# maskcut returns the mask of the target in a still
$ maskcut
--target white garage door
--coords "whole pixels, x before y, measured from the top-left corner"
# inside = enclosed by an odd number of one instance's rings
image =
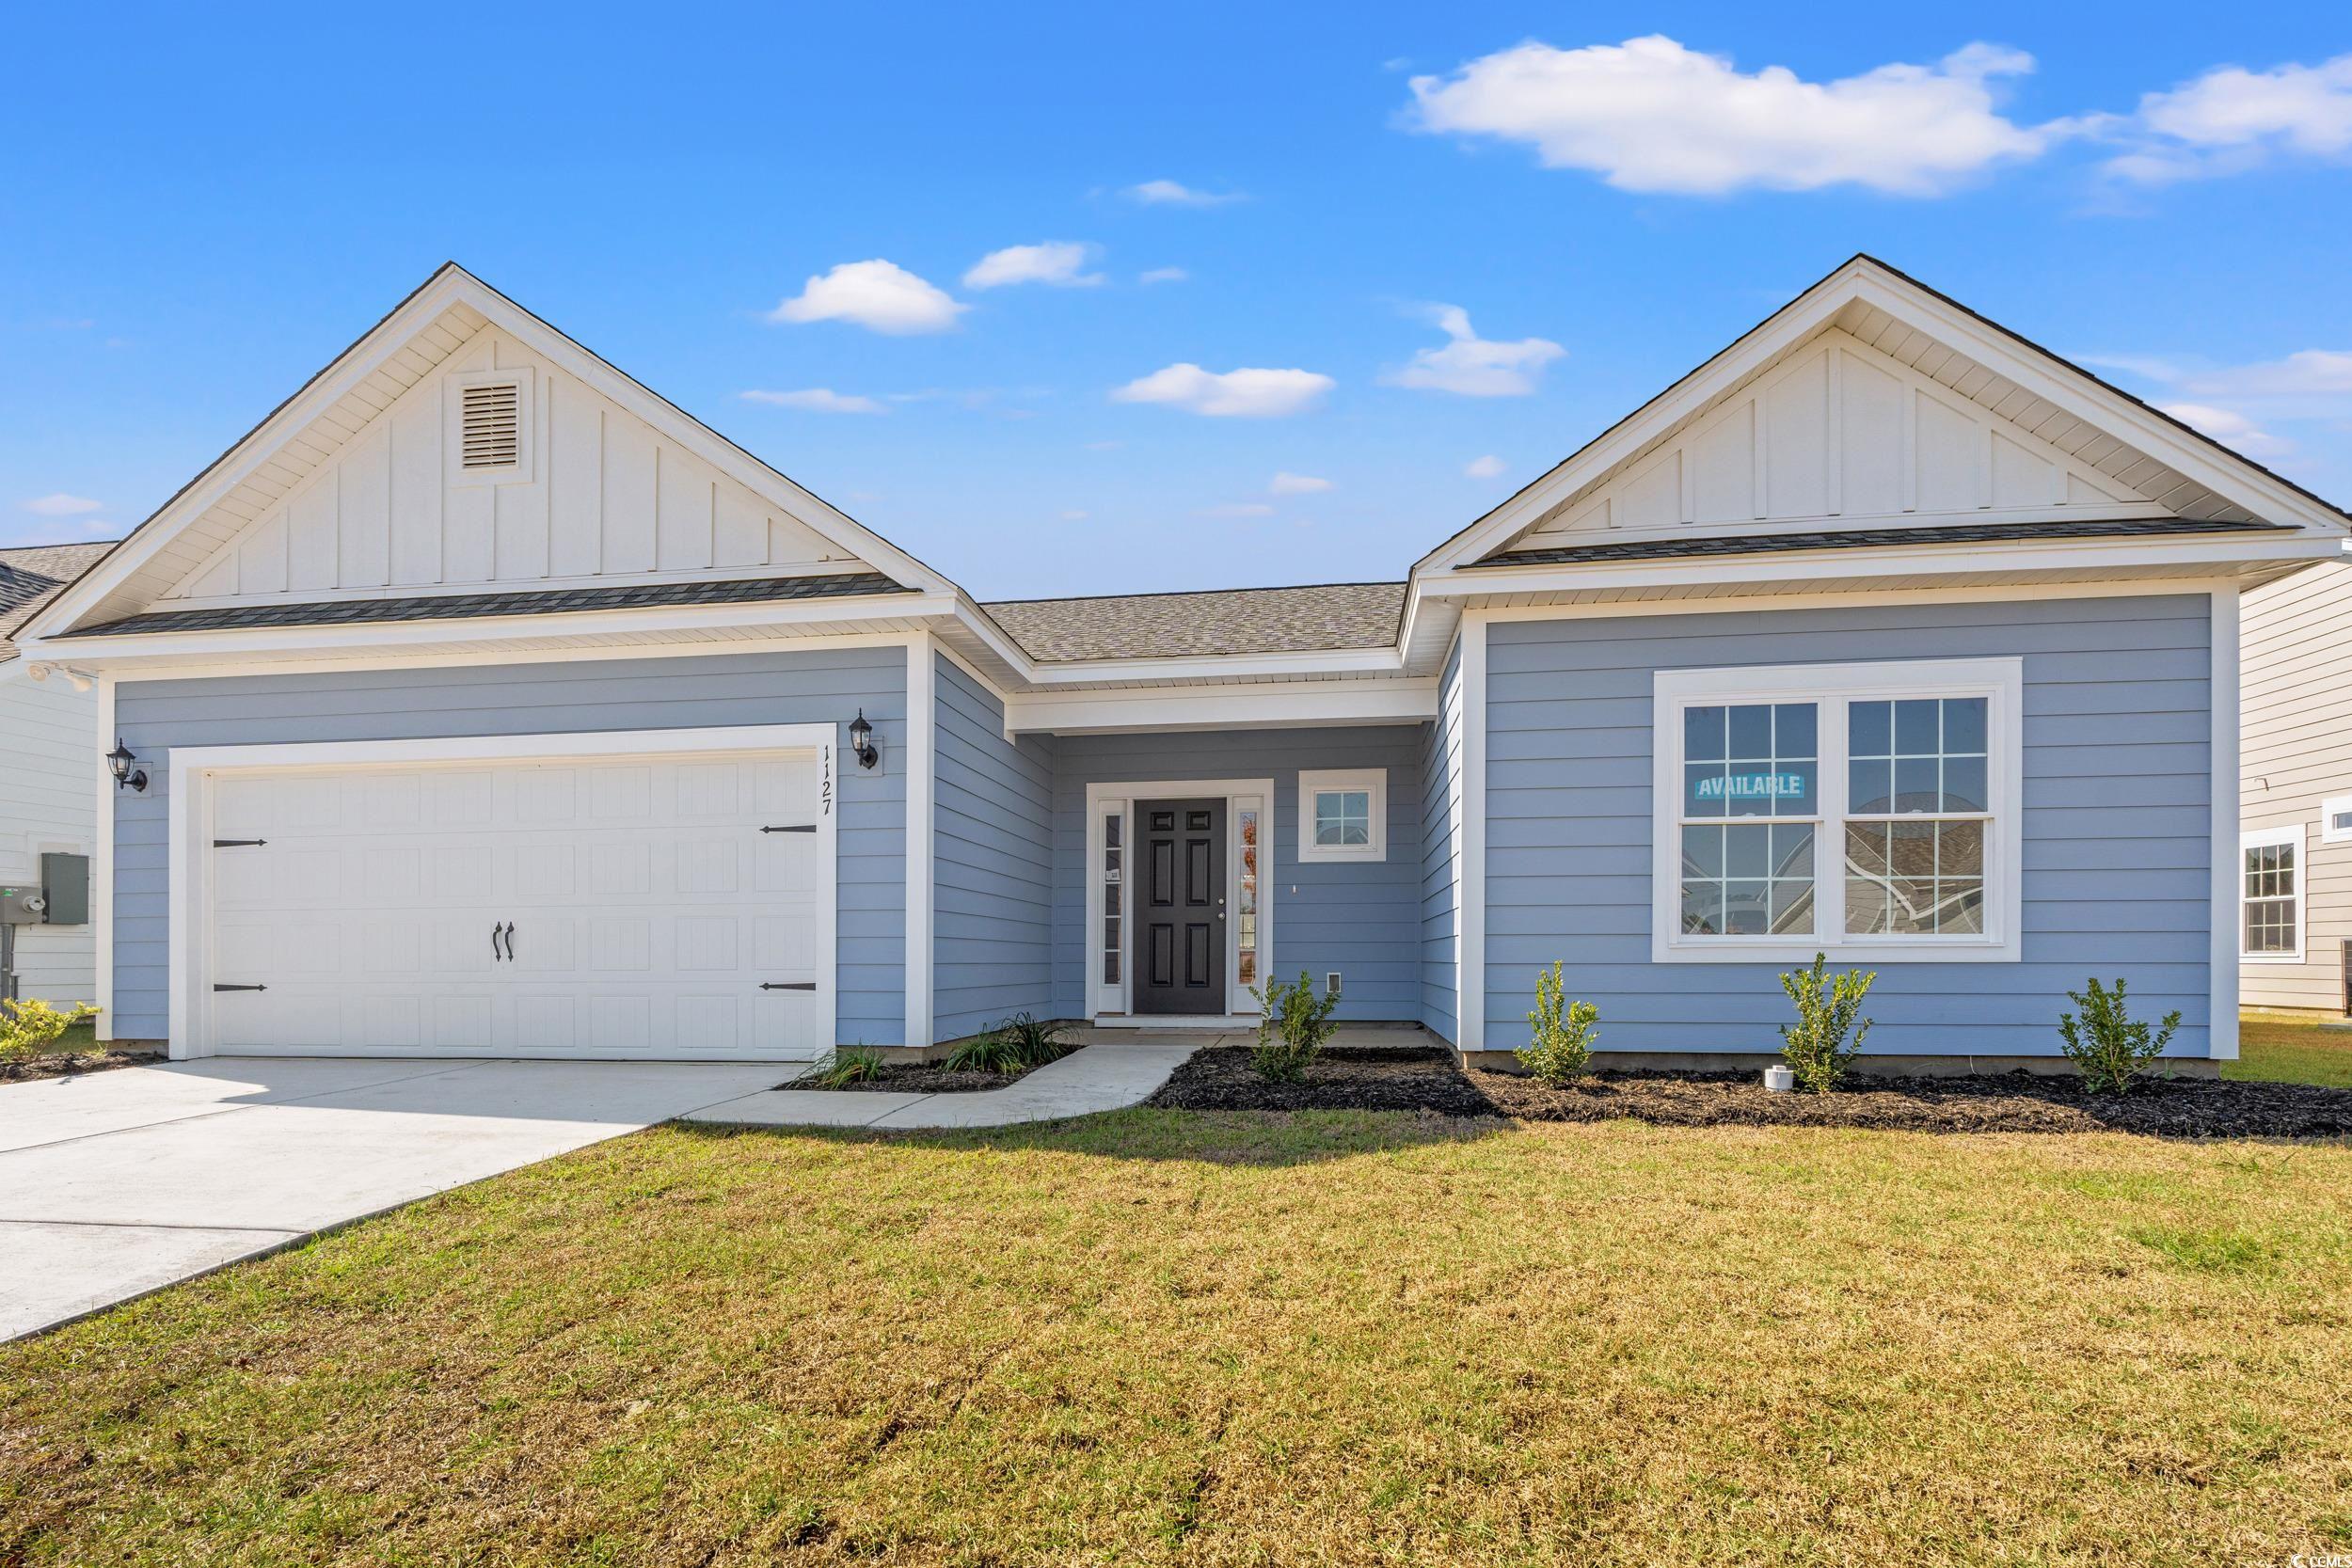
[[[821,972],[819,900],[833,897],[816,758],[790,754],[610,759],[223,774],[214,780],[205,842],[211,921],[206,958],[213,1048],[221,1051],[740,1059],[815,1057],[829,1044],[832,974]]]

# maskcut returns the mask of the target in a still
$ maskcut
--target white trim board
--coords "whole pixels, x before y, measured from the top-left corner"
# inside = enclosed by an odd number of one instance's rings
[[[937,752],[936,663],[929,632],[909,640],[907,672],[904,963],[905,1044],[924,1048],[933,1044],[936,1000],[934,990],[935,816]]]
[[[837,867],[837,725],[817,723],[364,741],[310,742],[183,748],[168,753],[168,1054],[176,1060],[215,1054],[216,1033],[212,1014],[205,939],[210,929],[211,898],[203,875],[213,819],[209,782],[225,773],[465,765],[469,763],[814,752],[819,762],[818,842],[824,865]],[[818,995],[818,1039],[831,1040],[838,1035],[837,897],[818,899],[815,970],[824,980]]]
[[[1089,783],[1086,797],[1086,929],[1082,943],[1082,997],[1088,1018],[1096,1023],[1137,1022],[1139,1026],[1193,1027],[1204,1022],[1185,1015],[1138,1015],[1131,1008],[1135,959],[1134,858],[1136,839],[1131,810],[1122,810],[1122,889],[1120,978],[1115,989],[1101,980],[1104,846],[1102,832],[1105,803],[1116,801],[1128,808],[1138,800],[1223,798],[1228,807],[1226,892],[1234,917],[1226,921],[1227,1012],[1206,1022],[1222,1023],[1244,1021],[1253,1028],[1259,1016],[1238,972],[1238,887],[1241,844],[1236,820],[1236,804],[1257,800],[1260,812],[1257,928],[1260,986],[1265,984],[1274,949],[1275,904],[1272,849],[1277,838],[1274,780],[1263,778]]]
[[[2243,860],[2236,848],[2241,818],[2241,598],[2233,584],[2217,588],[2211,597],[2210,754],[2213,868],[2208,1012],[2208,1056],[2233,1061],[2239,1056],[2240,917],[2236,898]],[[2305,908],[2308,848],[2297,853],[2298,923]]]

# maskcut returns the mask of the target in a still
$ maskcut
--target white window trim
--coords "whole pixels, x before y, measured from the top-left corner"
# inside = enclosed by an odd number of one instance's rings
[[[1385,768],[1305,770],[1299,771],[1295,826],[1298,860],[1302,863],[1381,863],[1387,859],[1387,772]],[[1362,846],[1325,847],[1313,843],[1317,792],[1361,791],[1368,794],[1368,843]]]
[[[2236,942],[2241,964],[2296,965],[2305,962],[2309,855],[2304,825],[2300,822],[2265,828],[2243,830],[2234,872],[2236,879]],[[2252,953],[2246,950],[2245,911],[2249,900],[2245,882],[2245,855],[2249,848],[2286,846],[2296,850],[2294,910],[2295,946],[2290,953]]]
[[[534,368],[527,367],[454,372],[443,379],[445,483],[453,487],[532,483],[535,477],[535,436],[537,425]],[[517,390],[516,461],[500,467],[469,469],[462,465],[465,388],[512,384]]]
[[[1258,1004],[1238,976],[1239,920],[1228,918],[1225,960],[1227,1005],[1224,1015],[1196,1020],[1184,1015],[1135,1015],[1131,999],[1136,958],[1134,942],[1135,835],[1132,807],[1136,800],[1221,798],[1227,802],[1226,891],[1229,910],[1237,910],[1241,847],[1237,817],[1243,808],[1258,809],[1261,836],[1258,892],[1257,955],[1261,988],[1268,976],[1274,939],[1274,786],[1272,779],[1220,779],[1124,783],[1091,783],[1087,785],[1086,995],[1090,1022],[1104,1025],[1167,1026],[1189,1022],[1227,1022],[1255,1027],[1261,1012]],[[1115,986],[1102,981],[1103,882],[1104,867],[1103,821],[1114,812],[1122,817],[1123,884],[1120,979]]]
[[[2022,658],[2011,657],[1660,671],[1654,674],[1652,960],[1662,963],[1807,963],[1819,952],[1840,963],[2016,962],[2021,958],[2022,883]],[[1847,703],[1927,696],[1986,698],[1990,832],[1986,835],[1984,932],[1979,936],[1847,936],[1841,831],[1847,809]],[[1719,704],[1809,702],[1819,704],[1818,819],[1816,845],[1816,933],[1800,937],[1779,935],[1688,937],[1681,934],[1680,852],[1683,707]]]
[[[2322,801],[2320,819],[2320,842],[2324,845],[2352,842],[2352,828],[2338,829],[2333,826],[2333,818],[2339,813],[2352,814],[2352,795],[2342,795],[2326,799]]]

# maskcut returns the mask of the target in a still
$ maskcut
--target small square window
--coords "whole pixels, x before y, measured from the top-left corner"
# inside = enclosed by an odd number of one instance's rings
[[[1299,818],[1298,857],[1302,862],[1385,860],[1386,770],[1369,769],[1322,772],[1302,770],[1299,776]]]
[[[2321,843],[2327,845],[2352,842],[2352,796],[2338,796],[2324,800],[2321,810]]]

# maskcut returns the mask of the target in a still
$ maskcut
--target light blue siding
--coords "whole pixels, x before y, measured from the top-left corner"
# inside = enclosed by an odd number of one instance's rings
[[[1868,1005],[1871,1050],[1903,1053],[2041,1054],[2057,1051],[2055,1022],[2090,974],[2128,977],[2137,1014],[2185,1013],[2174,1053],[2202,1056],[2207,1048],[2210,896],[2210,605],[2203,594],[1502,622],[1489,628],[1486,869],[1487,1047],[1521,1044],[1536,971],[1562,959],[1568,992],[1599,1005],[1604,1050],[1772,1052],[1788,1010],[1772,965],[1651,964],[1651,674],[1658,670],[2022,654],[2025,667],[2022,961],[2013,964],[1883,964]]]
[[[173,747],[584,732],[848,721],[861,705],[876,730],[883,759],[875,772],[838,768],[838,1027],[843,1040],[897,1045],[903,1037],[906,651],[881,647],[411,670],[270,674],[188,680],[122,681],[117,688],[117,726],[156,783],[145,793],[119,796],[116,837],[115,1034],[123,1038],[163,1038],[167,1027],[167,803]]]
[[[934,1041],[967,1037],[1020,1010],[1049,1017],[1054,1011],[1052,979],[1054,737],[1039,736],[1006,740],[1001,702],[943,655],[937,660],[933,960]]]
[[[1273,854],[1263,877],[1273,892],[1273,938],[1263,974],[1288,981],[1306,969],[1320,990],[1325,973],[1337,969],[1344,975],[1340,1019],[1407,1022],[1422,1014],[1422,725],[1062,737],[1056,752],[1054,1009],[1061,1017],[1087,1017],[1085,974],[1097,944],[1085,928],[1087,857],[1086,803],[1089,784],[1269,777],[1275,784]],[[1296,857],[1299,769],[1385,768],[1388,775],[1388,854],[1383,863],[1300,863]]]
[[[1462,766],[1461,649],[1458,639],[1449,655],[1440,684],[1438,719],[1422,732],[1422,1022],[1448,1042],[1455,1037],[1457,1002],[1456,986],[1459,852],[1453,823],[1452,791],[1458,785]]]

